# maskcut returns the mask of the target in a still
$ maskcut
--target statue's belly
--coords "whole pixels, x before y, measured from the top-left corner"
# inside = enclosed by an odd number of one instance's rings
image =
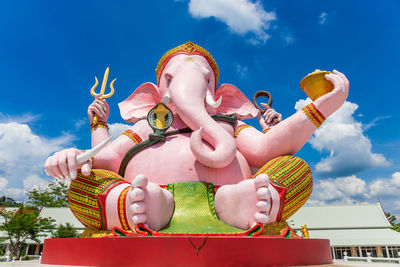
[[[141,174],[146,175],[149,180],[155,183],[162,185],[175,182],[192,181],[197,181],[213,183],[215,185],[234,184],[240,181],[251,177],[251,173],[246,160],[238,151],[235,158],[227,167],[217,169],[206,167],[196,160],[190,149],[190,138],[185,135],[179,135],[177,136],[169,137],[165,142],[161,142],[140,152],[134,156],[128,164],[125,174],[125,178],[129,181],[132,181],[136,175]]]

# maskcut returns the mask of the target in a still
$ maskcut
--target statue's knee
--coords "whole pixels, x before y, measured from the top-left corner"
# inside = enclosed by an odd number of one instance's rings
[[[282,156],[275,158],[270,161],[258,170],[254,177],[258,175],[263,173],[268,175],[272,183],[286,188],[291,187],[298,183],[301,179],[312,183],[312,177],[311,170],[308,165],[305,161],[297,157],[293,156]]]
[[[270,184],[279,192],[280,200],[280,206],[279,213],[277,217],[277,221],[285,221],[299,209],[303,206],[310,196],[312,191],[312,175],[311,170],[305,161],[295,156],[281,156],[272,160],[266,164],[256,173],[254,177],[259,174],[264,173],[268,175],[270,179]]]
[[[97,229],[106,229],[107,225],[105,215],[105,201],[107,193],[114,187],[122,183],[125,183],[124,179],[117,174],[106,170],[98,170],[94,169],[89,176],[84,176],[79,172],[76,179],[72,181],[69,189],[68,196],[69,207],[75,216],[83,225]]]

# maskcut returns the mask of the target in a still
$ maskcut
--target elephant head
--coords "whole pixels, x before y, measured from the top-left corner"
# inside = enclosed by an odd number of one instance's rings
[[[161,101],[168,104],[174,114],[179,116],[187,126],[193,130],[190,144],[192,152],[198,161],[206,166],[213,168],[221,168],[226,166],[234,159],[236,152],[236,144],[234,139],[225,129],[212,119],[212,114],[230,115],[234,114],[240,119],[246,119],[255,117],[258,111],[239,89],[230,84],[225,84],[216,89],[219,74],[217,64],[209,53],[204,49],[190,42],[188,42],[167,52],[161,59],[156,70],[158,87],[151,83],[145,83],[135,90],[129,98],[119,104],[121,115],[126,121],[134,123],[139,120],[146,118],[148,111]],[[207,141],[213,149],[203,144],[202,139]]]

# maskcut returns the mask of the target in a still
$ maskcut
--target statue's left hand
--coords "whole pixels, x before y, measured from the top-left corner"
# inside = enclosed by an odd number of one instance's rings
[[[346,76],[342,73],[334,69],[331,74],[326,74],[325,77],[327,80],[331,81],[335,88],[330,92],[322,96],[314,101],[318,108],[326,118],[336,111],[336,110],[340,108],[346,100],[348,96],[349,92],[349,82]]]
[[[273,120],[277,121],[278,123],[282,121],[282,115],[274,110],[275,109],[270,108],[268,104],[262,103],[260,105],[267,109],[265,111],[261,117],[261,113],[258,114],[258,118],[261,126],[263,130],[270,127],[274,126]]]

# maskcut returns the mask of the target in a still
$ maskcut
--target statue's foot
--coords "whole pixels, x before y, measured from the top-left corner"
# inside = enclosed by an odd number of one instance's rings
[[[141,223],[146,224],[151,229],[156,231],[168,224],[172,216],[174,208],[174,200],[173,196],[170,192],[151,182],[143,175],[137,175],[133,181],[132,184],[127,203],[127,216],[131,226],[135,226]]]
[[[268,222],[269,216],[268,216],[270,209],[270,192],[268,188],[269,184],[269,177],[265,174],[260,174],[254,179],[248,179],[234,185],[226,185],[219,188],[215,197],[215,205],[217,214],[220,220],[232,226],[242,229],[248,229],[257,223],[261,223],[264,224]]]

